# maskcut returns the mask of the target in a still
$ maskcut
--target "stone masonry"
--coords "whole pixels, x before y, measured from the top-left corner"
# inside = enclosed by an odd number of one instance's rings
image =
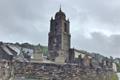
[[[19,77],[23,77],[23,76],[28,79],[31,78],[29,79],[44,80],[116,80],[118,79],[113,79],[113,76],[116,76],[114,72],[113,71],[109,69],[105,69],[97,70],[93,68],[85,67],[79,65],[65,64],[59,64],[43,63],[40,64],[36,63],[32,63],[31,65],[27,65],[25,69],[25,67],[18,67],[21,69],[16,69],[15,73],[16,72],[17,72],[15,76],[17,77],[15,78]]]
[[[48,44],[48,50],[49,54],[48,58],[53,61],[63,63],[67,61],[68,61],[70,46],[70,42],[71,38],[70,40],[71,37],[69,28],[70,28],[69,24],[70,24],[69,20],[66,20],[66,17],[64,12],[62,12],[61,7],[59,11],[59,12],[56,13],[55,18],[56,19],[51,18],[50,23],[50,31],[48,35],[49,35]]]

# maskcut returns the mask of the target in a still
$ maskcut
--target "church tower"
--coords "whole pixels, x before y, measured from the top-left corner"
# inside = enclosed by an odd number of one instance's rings
[[[68,61],[70,46],[71,37],[70,32],[70,27],[69,23],[70,24],[69,20],[66,20],[66,16],[65,14],[61,9],[60,7],[60,10],[55,14],[55,18],[51,18],[50,23],[50,31],[48,35],[49,35],[48,44],[48,51],[49,55],[48,58],[53,61],[58,62],[64,62]]]

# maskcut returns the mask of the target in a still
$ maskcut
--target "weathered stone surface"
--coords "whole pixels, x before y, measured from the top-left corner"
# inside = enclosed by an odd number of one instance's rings
[[[58,10],[60,11],[56,13],[55,18],[56,19],[51,18],[50,23],[50,31],[48,35],[49,35],[48,42],[48,48],[49,56],[48,56],[50,60],[58,62],[63,62],[68,61],[69,52],[71,40],[70,30],[69,30],[70,28],[69,23],[70,25],[69,20],[66,20],[65,13],[61,11],[63,10]],[[63,57],[62,60],[59,58],[58,60],[58,56],[59,57]],[[57,61],[56,59],[57,57]]]
[[[20,72],[15,74],[17,75],[14,76],[18,77],[23,76],[29,78],[34,78],[42,80],[42,79],[45,80],[43,79],[48,80],[118,80],[116,75],[113,71],[104,69],[105,70],[101,70],[99,73],[94,69],[84,68],[84,69],[77,65],[72,65],[64,64],[66,65],[52,64],[48,64],[42,63],[44,64],[40,63],[42,64],[31,64],[31,68],[28,69],[27,67],[26,70],[22,70],[23,68],[22,66],[20,69],[15,69],[18,70],[14,72]],[[25,71],[24,74],[21,72],[22,71],[20,70]]]

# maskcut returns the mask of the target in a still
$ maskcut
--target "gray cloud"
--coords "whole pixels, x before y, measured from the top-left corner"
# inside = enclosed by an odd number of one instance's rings
[[[91,32],[91,38],[87,38],[84,36],[77,36],[81,38],[77,38],[77,37],[73,39],[75,41],[72,43],[76,45],[75,48],[86,50],[91,52],[95,52],[100,53],[106,56],[110,56],[110,55],[115,57],[119,57],[120,56],[119,52],[120,54],[120,44],[119,43],[120,39],[120,35],[115,35],[107,36],[102,33],[97,32],[93,32],[92,34]]]
[[[119,45],[120,37],[120,1],[118,0],[98,0],[100,1],[94,0],[33,0],[0,0],[0,39],[1,41],[10,42],[28,42],[36,44],[39,43],[46,45],[48,40],[47,40],[49,29],[49,21],[51,17],[55,15],[55,14],[59,9],[60,4],[62,5],[62,9],[66,14],[67,18],[70,18],[70,22],[72,38],[72,47],[75,47],[81,49],[87,50],[93,52],[97,52],[108,56],[112,55],[114,56],[119,55],[120,51],[120,43]]]

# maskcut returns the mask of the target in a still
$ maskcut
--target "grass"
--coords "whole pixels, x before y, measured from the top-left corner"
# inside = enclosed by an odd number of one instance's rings
[[[112,80],[119,80],[119,79],[117,75],[117,74],[114,73],[112,76]]]

